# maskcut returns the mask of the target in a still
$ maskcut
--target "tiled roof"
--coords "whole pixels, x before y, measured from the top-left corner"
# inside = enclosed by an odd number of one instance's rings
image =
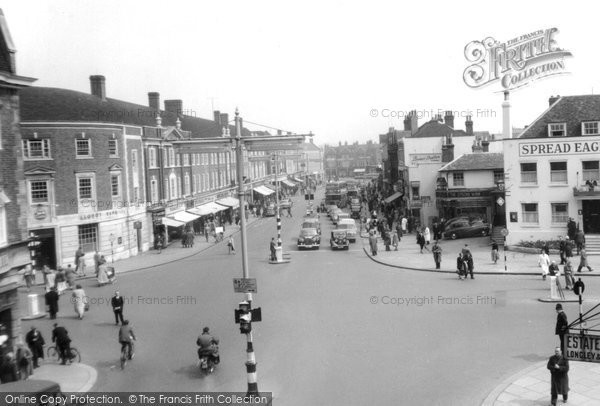
[[[548,124],[553,123],[566,123],[567,137],[578,136],[582,136],[582,122],[587,121],[600,121],[600,95],[584,95],[580,96],[567,96],[561,97],[535,121],[522,132],[518,138],[548,138]]]
[[[110,98],[103,100],[93,95],[67,89],[40,87],[30,87],[20,91],[20,109],[22,122],[42,121],[47,122],[92,122],[139,126],[156,126],[156,117],[157,111],[149,107]],[[222,127],[211,120],[182,115],[180,119],[182,130],[191,132],[193,138],[199,138],[218,137],[222,136]],[[162,126],[175,126],[177,118],[176,114],[160,110]],[[250,136],[250,132],[244,128],[242,132],[242,136]],[[235,127],[230,125],[229,129],[232,136],[235,135]]]
[[[465,154],[450,162],[440,169],[439,172],[460,171],[491,170],[503,169],[503,153],[494,153],[480,152],[482,153]]]
[[[436,120],[432,120],[420,126],[417,132],[410,138],[436,137],[438,138],[445,137],[451,134],[454,136],[469,136],[464,130],[460,130],[454,129],[446,124]]]

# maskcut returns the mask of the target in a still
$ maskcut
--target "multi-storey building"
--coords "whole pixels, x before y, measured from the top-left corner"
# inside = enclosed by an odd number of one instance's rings
[[[569,218],[573,218],[584,232],[589,243],[596,241],[600,232],[600,132],[600,96],[596,95],[553,97],[549,98],[549,107],[516,138],[503,140],[504,148],[504,166],[506,177],[508,243],[513,244],[523,240],[555,239],[560,235],[566,235],[566,225]]]
[[[369,140],[366,144],[359,144],[356,142],[350,145],[347,142],[342,145],[341,141],[338,146],[333,146],[325,145],[323,154],[324,156],[325,174],[326,180],[333,180],[341,178],[353,177],[362,170],[370,166],[377,166],[381,161],[381,152],[378,145]]]
[[[20,331],[17,290],[21,277],[17,272],[32,262],[28,248],[29,238],[27,232],[26,199],[21,148],[21,132],[19,127],[20,107],[20,92],[36,79],[16,75],[15,56],[15,48],[2,9],[0,11],[0,174],[0,335],[2,343],[11,348]]]

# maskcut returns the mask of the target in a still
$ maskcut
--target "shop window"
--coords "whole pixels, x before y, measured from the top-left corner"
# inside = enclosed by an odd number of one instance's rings
[[[600,161],[582,161],[582,179],[584,183],[587,181],[600,181]]]
[[[521,163],[521,182],[527,184],[537,184],[537,163]]]
[[[567,162],[550,162],[551,178],[551,183],[560,183],[567,184]]]
[[[97,224],[87,224],[81,225],[78,228],[79,246],[81,246],[84,252],[92,252],[96,250],[97,246],[97,240],[98,228]]]
[[[551,203],[552,215],[552,224],[566,224],[569,218],[568,213],[568,203]]]
[[[539,223],[538,204],[536,203],[525,203],[527,204],[522,204],[522,214],[523,222],[526,223],[535,223],[535,224]]]
[[[420,190],[419,186],[413,186],[411,187],[412,191],[412,196],[413,200],[419,200],[420,198]]]

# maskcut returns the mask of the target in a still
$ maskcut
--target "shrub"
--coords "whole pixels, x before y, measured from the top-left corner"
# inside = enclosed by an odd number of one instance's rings
[[[517,246],[531,248],[542,249],[546,243],[547,245],[548,243],[549,248],[558,250],[559,248],[560,240],[545,240],[529,241],[525,241],[521,240],[517,245],[516,243]]]

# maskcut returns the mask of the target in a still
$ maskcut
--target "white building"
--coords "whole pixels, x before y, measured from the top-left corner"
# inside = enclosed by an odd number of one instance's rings
[[[550,97],[550,107],[517,138],[504,140],[504,167],[506,178],[508,244],[515,244],[522,240],[542,240],[555,239],[560,235],[566,235],[566,225],[570,216],[586,234],[588,246],[594,239],[593,234],[600,234],[600,188],[591,186],[600,182],[600,95]]]

